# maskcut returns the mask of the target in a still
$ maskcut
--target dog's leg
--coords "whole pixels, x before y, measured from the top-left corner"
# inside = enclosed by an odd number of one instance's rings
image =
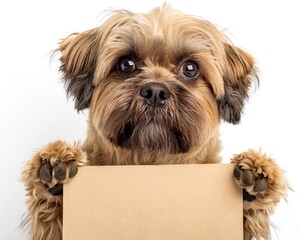
[[[284,178],[282,170],[278,166],[273,160],[265,155],[250,149],[249,151],[236,155],[231,161],[236,164],[234,171],[234,176],[236,181],[243,190],[244,206],[244,240],[257,239],[263,239],[267,240],[270,239],[270,226],[269,215],[273,213],[277,204],[278,204],[280,200],[286,196],[288,186]]]
[[[78,145],[71,146],[61,141],[56,141],[48,145],[40,150],[34,155],[33,159],[26,163],[26,165],[22,173],[22,180],[26,186],[27,196],[27,204],[29,213],[22,223],[23,227],[31,222],[31,240],[62,240],[62,190],[63,184],[69,181],[77,174],[78,166],[82,166],[86,164],[86,157]]]

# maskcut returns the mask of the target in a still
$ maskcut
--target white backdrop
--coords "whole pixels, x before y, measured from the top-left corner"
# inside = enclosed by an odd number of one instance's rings
[[[139,1],[123,1],[111,0],[106,2],[89,0],[79,1],[32,1],[12,1],[0,2],[0,115],[0,150],[1,156],[0,179],[0,240],[28,239],[26,234],[18,229],[22,214],[26,211],[25,204],[25,190],[18,178],[24,162],[32,156],[34,149],[59,138],[71,142],[75,140],[83,140],[86,133],[86,123],[87,113],[76,114],[71,100],[67,101],[57,70],[58,61],[50,62],[50,51],[56,48],[57,40],[75,31],[83,31],[96,26],[101,22],[101,11],[111,7],[124,8],[135,11],[144,12],[162,4],[163,0]],[[188,13],[203,17],[222,27],[227,28],[230,36],[237,45],[243,47],[256,57],[261,74],[261,84],[250,99],[241,124],[237,126],[222,124],[223,151],[224,163],[228,162],[231,155],[251,148],[260,149],[271,154],[286,171],[286,175],[295,191],[289,194],[288,203],[282,201],[272,219],[278,230],[272,232],[272,239],[281,239],[286,240],[299,239],[300,220],[299,195],[300,187],[299,178],[299,138],[300,134],[299,99],[300,80],[299,73],[300,65],[299,8],[296,0],[253,1],[230,0],[224,1],[208,0],[170,1],[171,5]]]

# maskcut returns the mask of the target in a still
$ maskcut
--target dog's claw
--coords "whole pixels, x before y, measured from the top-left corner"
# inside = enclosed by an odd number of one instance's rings
[[[75,161],[76,160],[72,160],[70,163],[71,166],[70,167],[69,177],[72,178],[78,173],[78,167]]]
[[[48,163],[48,162],[43,160],[42,164],[43,164],[40,169],[39,172],[39,177],[43,180],[49,183],[52,181],[52,171],[51,167]]]
[[[66,168],[64,164],[60,161],[58,161],[58,162],[54,167],[53,169],[55,178],[60,181],[64,180],[66,177]]]

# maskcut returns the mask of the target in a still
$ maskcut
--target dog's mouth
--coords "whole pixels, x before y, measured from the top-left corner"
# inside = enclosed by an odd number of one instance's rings
[[[181,153],[185,153],[189,151],[190,146],[185,139],[183,132],[176,128],[171,128],[154,123],[149,123],[143,126],[139,125],[135,125],[131,122],[127,122],[123,127],[117,136],[113,138],[109,138],[112,143],[119,147],[128,149],[146,151],[161,151],[174,154]]]

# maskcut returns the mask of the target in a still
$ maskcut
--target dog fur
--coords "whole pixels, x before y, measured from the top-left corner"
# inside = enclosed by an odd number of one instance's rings
[[[31,239],[45,239],[58,240],[62,239],[62,197],[57,187],[71,180],[77,174],[77,166],[90,165],[107,165],[221,163],[220,150],[219,127],[221,120],[238,125],[251,84],[258,81],[254,58],[248,53],[232,44],[224,34],[211,23],[202,19],[187,15],[165,4],[145,14],[139,14],[128,11],[116,11],[99,27],[80,33],[74,33],[61,41],[57,50],[61,55],[61,70],[68,97],[73,97],[77,111],[89,108],[88,136],[82,147],[77,144],[73,146],[61,141],[56,141],[39,150],[25,166],[22,176],[27,192],[28,217],[24,219],[23,225],[31,224]],[[232,162],[236,163],[234,179],[244,191],[244,239],[270,239],[270,230],[269,215],[274,212],[276,204],[286,195],[287,186],[281,170],[273,160],[260,152],[250,150],[232,157]]]

